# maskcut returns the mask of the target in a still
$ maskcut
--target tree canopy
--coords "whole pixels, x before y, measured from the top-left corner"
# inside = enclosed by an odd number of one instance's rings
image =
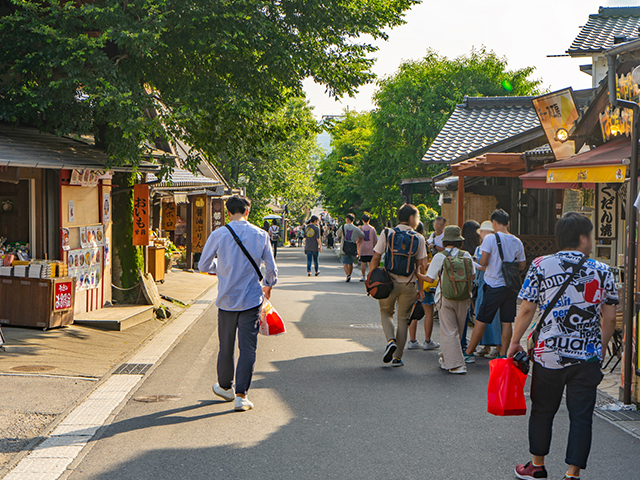
[[[418,0],[386,0],[378,3],[365,0],[290,0],[286,1],[240,0],[131,0],[124,2],[113,0],[42,2],[38,0],[2,0],[0,10],[0,120],[35,125],[48,132],[94,134],[98,143],[106,148],[114,164],[137,163],[148,151],[150,142],[182,140],[209,155],[245,153],[258,150],[272,138],[286,138],[282,123],[264,124],[265,115],[274,114],[291,97],[301,96],[301,81],[308,77],[325,86],[330,94],[337,96],[353,94],[359,86],[373,80],[371,53],[376,50],[371,40],[386,38],[385,30],[403,23],[402,14]]]
[[[375,108],[370,112],[360,114],[346,113],[344,128],[330,127],[333,150],[321,164],[318,181],[327,206],[334,215],[344,215],[350,211],[356,212],[369,211],[382,223],[392,219],[394,210],[402,202],[399,184],[402,179],[432,176],[447,168],[442,166],[424,166],[420,160],[464,96],[513,96],[539,94],[541,81],[530,78],[534,70],[532,67],[514,70],[508,69],[507,60],[493,52],[480,49],[454,59],[448,58],[430,50],[422,60],[403,62],[396,73],[379,81],[374,98]],[[359,129],[365,129],[369,134],[352,139],[354,128],[348,127],[355,121],[359,122]],[[426,194],[417,199],[435,208],[435,196]],[[344,180],[339,190],[335,186],[338,177]],[[356,150],[362,154],[354,156],[348,152]],[[343,171],[348,164],[349,175],[345,176]]]

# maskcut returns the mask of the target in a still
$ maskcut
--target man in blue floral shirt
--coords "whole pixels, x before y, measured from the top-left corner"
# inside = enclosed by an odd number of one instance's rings
[[[584,262],[556,304],[549,305],[583,257],[591,252],[593,244],[592,233],[594,227],[588,218],[576,212],[564,214],[556,226],[556,235],[560,253],[536,259],[531,266],[519,295],[523,301],[516,319],[514,332],[508,355],[510,358],[523,349],[519,342],[530,325],[538,305],[541,315],[548,308],[553,308],[545,319],[535,346],[531,393],[532,406],[529,425],[530,452],[533,456],[532,462],[516,466],[515,475],[521,479],[547,479],[544,458],[549,452],[553,420],[562,400],[563,393],[566,386],[566,402],[570,417],[570,429],[565,462],[570,466],[564,479],[579,479],[580,469],[585,469],[591,445],[593,411],[595,406],[597,387],[602,379],[601,366],[603,354],[615,328],[616,306],[619,302],[613,275],[608,265],[591,259]]]

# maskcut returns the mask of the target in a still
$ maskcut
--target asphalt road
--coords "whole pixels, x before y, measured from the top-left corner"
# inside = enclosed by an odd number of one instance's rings
[[[256,479],[478,479],[483,480],[512,479],[514,464],[528,460],[527,417],[497,418],[486,413],[487,360],[470,366],[468,375],[456,376],[442,371],[437,364],[437,352],[406,351],[404,368],[391,369],[381,363],[384,342],[376,301],[366,297],[362,283],[344,283],[343,270],[332,252],[321,253],[321,277],[307,278],[302,249],[281,249],[278,257],[281,279],[271,301],[287,322],[288,334],[273,338],[260,337],[254,382],[249,396],[257,408],[247,413],[233,413],[231,404],[220,402],[210,391],[215,379],[217,344],[215,307],[208,310],[160,365],[145,380],[135,395],[179,395],[180,400],[146,404],[130,399],[69,476],[73,480]],[[640,442],[597,417],[594,421],[594,442],[589,468],[582,479],[640,479]],[[561,479],[565,471],[564,454],[568,424],[566,409],[562,406],[555,424],[553,450],[546,463],[552,479]]]

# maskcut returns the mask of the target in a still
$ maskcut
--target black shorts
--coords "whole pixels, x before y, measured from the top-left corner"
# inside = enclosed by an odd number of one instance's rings
[[[517,307],[517,294],[507,289],[507,287],[500,287],[494,288],[485,283],[483,291],[483,297],[482,302],[476,315],[476,320],[486,324],[491,324],[500,309],[500,321],[503,323],[513,323],[515,319]]]
[[[372,260],[373,256],[360,256],[360,261],[363,263],[370,263]]]

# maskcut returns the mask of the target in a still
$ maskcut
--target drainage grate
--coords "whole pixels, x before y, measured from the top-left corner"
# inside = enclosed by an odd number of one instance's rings
[[[212,302],[212,300],[196,300],[192,303],[195,304],[211,304]]]
[[[382,329],[382,326],[379,324],[352,324],[348,326],[351,328],[364,329]]]
[[[603,417],[609,420],[614,422],[619,421],[640,421],[640,412],[636,411],[614,411],[602,410],[598,409],[597,412]]]
[[[56,367],[47,365],[24,365],[22,366],[16,366],[11,368],[11,370],[25,373],[32,372],[44,372],[54,370],[56,369]]]
[[[146,395],[142,396],[134,397],[133,400],[137,402],[148,403],[155,403],[169,401],[177,401],[181,400],[181,396],[167,395]]]
[[[124,364],[117,368],[114,374],[127,375],[142,375],[146,374],[153,365],[154,364]]]

